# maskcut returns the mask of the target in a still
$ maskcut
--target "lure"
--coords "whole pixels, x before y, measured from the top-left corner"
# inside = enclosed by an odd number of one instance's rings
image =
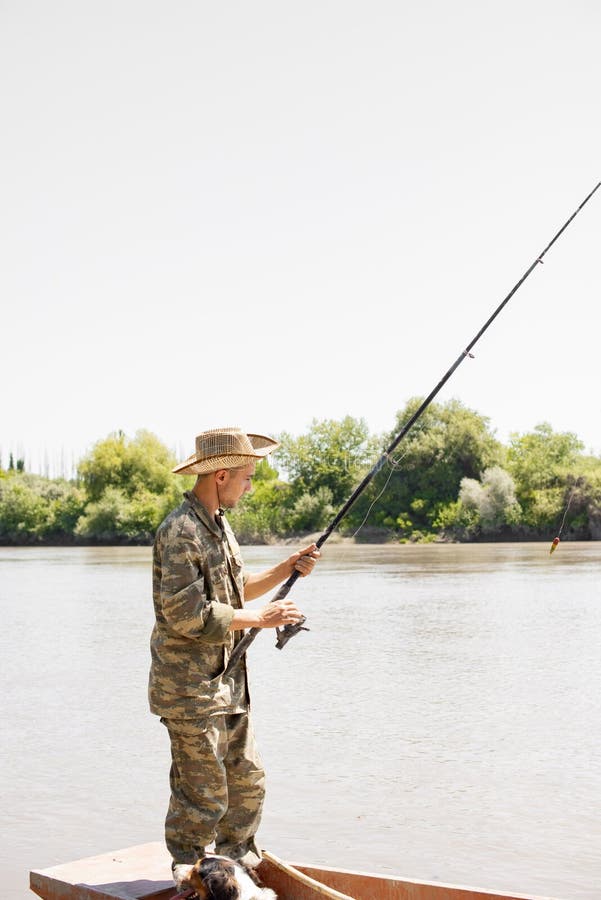
[[[560,543],[560,537],[563,531],[567,514],[578,487],[580,487],[582,483],[582,478],[579,478],[575,483],[568,499],[563,515],[560,527],[557,535],[553,540],[549,551],[551,555]]]

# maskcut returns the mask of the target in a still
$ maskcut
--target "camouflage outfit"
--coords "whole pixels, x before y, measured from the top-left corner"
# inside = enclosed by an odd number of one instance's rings
[[[216,840],[216,852],[254,864],[261,858],[253,839],[259,824],[264,794],[264,775],[249,720],[249,699],[245,665],[243,659],[226,678],[223,674],[233,647],[243,633],[228,631],[235,609],[243,608],[245,574],[239,547],[227,521],[222,517],[220,526],[192,492],[186,493],[183,504],[166,518],[157,531],[153,553],[153,591],[156,621],[151,640],[152,661],[149,685],[150,711],[160,716],[170,735],[172,759],[170,777],[171,795],[165,827],[166,843],[175,863],[194,863],[206,846]]]

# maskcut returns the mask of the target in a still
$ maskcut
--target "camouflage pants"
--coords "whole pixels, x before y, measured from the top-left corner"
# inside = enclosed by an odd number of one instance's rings
[[[231,715],[222,714],[200,720],[162,719],[170,735],[172,762],[170,774],[171,796],[165,824],[166,845],[175,863],[193,864],[204,853],[204,849],[215,840],[215,852],[256,866],[261,856],[253,839],[260,821],[264,797],[264,774],[248,715],[244,713]]]

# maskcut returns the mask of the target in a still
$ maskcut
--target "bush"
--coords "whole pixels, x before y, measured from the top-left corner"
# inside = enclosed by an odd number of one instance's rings
[[[335,510],[332,501],[332,491],[327,487],[320,487],[316,491],[303,493],[296,501],[287,518],[287,523],[291,531],[298,533],[318,531],[326,527],[335,514]]]
[[[181,476],[173,475],[171,471],[177,461],[170,451],[150,432],[142,430],[137,432],[133,440],[128,438],[121,432],[114,433],[96,444],[90,452],[80,463],[78,471],[89,500],[93,502],[99,501],[108,488],[117,488],[124,496],[132,498],[142,492],[171,497],[173,507],[179,502],[183,484]]]
[[[435,532],[443,510],[456,500],[462,478],[476,478],[483,469],[500,462],[505,451],[490,431],[489,420],[454,399],[442,404],[432,403],[396,450],[394,457],[375,478],[373,486],[357,504],[352,513],[354,519],[361,521],[373,499],[378,498],[372,516],[376,524],[384,524],[388,521],[410,520],[413,530],[421,535]],[[388,445],[414,414],[421,403],[420,398],[414,398],[398,413],[396,427],[386,440]]]
[[[484,470],[480,482],[465,477],[461,483],[459,495],[459,507],[457,511],[455,525],[473,532],[479,529],[484,535],[497,533],[507,526],[515,526],[521,519],[521,510],[515,495],[515,485],[509,473],[500,467],[496,466]]]
[[[246,495],[236,508],[228,511],[228,519],[239,540],[243,543],[264,543],[272,541],[275,537],[284,535],[286,531],[287,501],[290,494],[290,486],[273,478],[265,480],[260,479],[254,484],[252,493]],[[258,474],[262,466],[267,464],[261,463],[257,468]]]
[[[172,508],[165,498],[142,490],[139,495],[129,498],[119,488],[107,487],[99,501],[88,504],[83,515],[79,518],[75,530],[76,535],[87,540],[93,539],[102,543],[121,542],[151,543],[157,527]]]
[[[63,541],[72,539],[74,526],[84,507],[84,494],[75,485],[62,479],[52,480],[36,475],[12,471],[8,476],[0,479],[0,538],[3,542],[16,544],[33,543],[43,540]]]
[[[97,443],[89,454],[82,460],[79,469],[88,500],[84,513],[77,522],[75,533],[80,538],[104,542],[124,542],[149,543],[162,519],[181,502],[181,494],[190,480],[172,474],[171,470],[175,464],[175,458],[156,437],[147,431],[139,431],[132,441],[120,431]]]

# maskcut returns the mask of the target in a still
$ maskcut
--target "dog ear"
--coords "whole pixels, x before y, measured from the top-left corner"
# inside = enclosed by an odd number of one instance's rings
[[[203,860],[199,860],[193,867],[187,879],[188,884],[194,891],[199,899],[200,900],[208,900],[208,894],[200,870],[200,865]]]

